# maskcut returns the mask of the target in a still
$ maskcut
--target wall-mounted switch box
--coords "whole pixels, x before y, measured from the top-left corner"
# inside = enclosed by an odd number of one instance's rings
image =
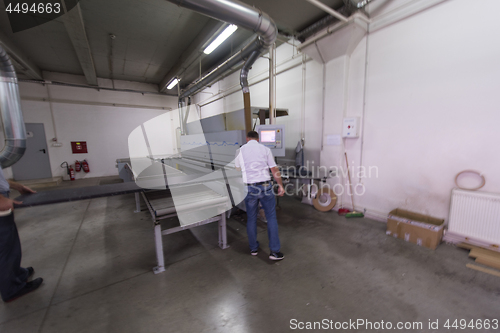
[[[73,154],[88,153],[87,148],[87,142],[85,141],[81,141],[77,142],[71,142],[72,152]]]
[[[344,118],[343,120],[343,124],[342,137],[347,138],[358,138],[359,136],[359,117],[351,117],[349,118]]]

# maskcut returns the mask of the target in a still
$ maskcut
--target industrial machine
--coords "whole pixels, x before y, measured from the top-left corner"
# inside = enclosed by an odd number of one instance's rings
[[[142,198],[151,214],[154,225],[156,252],[158,265],[154,269],[155,274],[165,271],[162,236],[213,222],[219,222],[219,247],[227,249],[226,230],[226,213],[235,208],[245,209],[243,202],[247,189],[242,180],[241,173],[234,168],[234,161],[240,147],[247,142],[244,127],[244,111],[240,110],[194,121],[184,124],[183,134],[176,140],[181,152],[174,154],[165,154],[163,146],[150,142],[149,138],[158,138],[170,124],[168,118],[157,117],[137,128],[129,137],[129,146],[132,158],[116,160],[120,176],[126,182],[133,182],[144,191],[136,194],[136,211],[140,211],[140,198]],[[162,229],[161,220],[176,216],[180,225],[167,229]],[[283,128],[281,126],[275,133],[274,138],[278,138],[278,145],[282,151],[278,156],[284,156]],[[262,108],[252,108],[255,120],[262,114]],[[286,111],[281,111],[280,115],[287,115]]]
[[[17,207],[26,207],[75,200],[79,200],[130,193],[136,193],[136,212],[141,210],[141,197],[151,215],[154,227],[157,264],[153,272],[158,273],[165,271],[163,244],[162,236],[210,223],[217,222],[219,231],[218,244],[223,249],[227,248],[226,219],[230,211],[237,208],[244,209],[244,199],[246,195],[246,187],[242,180],[241,173],[234,168],[234,161],[239,149],[246,141],[246,134],[242,125],[244,117],[242,110],[203,119],[185,124],[184,133],[178,139],[179,153],[165,153],[161,135],[172,135],[164,129],[171,125],[170,117],[156,118],[140,126],[130,134],[129,141],[130,158],[116,160],[119,174],[125,183],[46,192],[42,192],[17,198],[24,202]],[[294,180],[308,189],[304,193],[304,202],[315,204],[314,200],[330,194],[312,190],[315,182],[324,182],[331,174],[321,174],[308,171],[306,174],[297,174],[284,167],[282,172],[285,183]],[[284,156],[285,148],[285,127],[277,125],[260,125],[255,126],[261,137],[261,142],[271,148],[275,156]],[[269,112],[261,108],[252,108],[255,121]],[[170,222],[167,228],[162,227],[161,221],[176,216],[179,224],[172,226]],[[279,116],[287,115],[286,111],[281,110]],[[151,138],[160,138],[154,142]],[[324,203],[321,208],[329,206]]]

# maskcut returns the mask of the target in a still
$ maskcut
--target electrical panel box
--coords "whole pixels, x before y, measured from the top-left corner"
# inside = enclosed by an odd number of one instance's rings
[[[74,154],[88,153],[87,148],[87,142],[85,141],[81,141],[77,142],[71,142],[72,152]]]
[[[285,156],[285,132],[284,125],[259,125],[255,128],[259,135],[259,142],[272,150],[273,156],[277,157],[281,157]]]
[[[347,138],[358,138],[359,136],[359,117],[352,117],[350,118],[344,118],[343,120],[343,124],[342,137]]]

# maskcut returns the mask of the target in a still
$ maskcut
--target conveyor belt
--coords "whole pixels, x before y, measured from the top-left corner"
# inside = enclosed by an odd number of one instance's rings
[[[152,177],[150,179],[139,179],[140,187],[134,182],[127,182],[118,184],[114,184],[57,190],[43,191],[32,194],[24,194],[15,198],[16,201],[22,201],[23,203],[19,205],[15,205],[15,208],[31,207],[34,206],[89,199],[110,196],[140,192],[148,188],[158,188],[160,184],[164,183],[163,175]],[[200,178],[200,174],[186,175],[176,172],[175,177],[169,177],[168,184],[165,188],[175,188],[178,192],[182,187],[187,189],[200,183],[221,180],[221,176],[216,174],[205,174]],[[231,177],[236,178],[240,175],[231,173]]]
[[[167,191],[158,191],[146,192],[145,196],[155,214],[156,218],[176,212],[180,212],[200,209],[204,207],[213,207],[218,205],[227,203],[229,199],[203,185],[193,185],[173,190],[174,194],[174,199]]]
[[[127,182],[125,183],[104,185],[67,189],[54,190],[39,192],[32,194],[24,194],[13,199],[17,201],[22,201],[23,204],[15,205],[15,208],[19,208],[50,204],[73,201],[83,200],[102,197],[118,195],[144,191],[144,189],[136,185],[135,182]]]

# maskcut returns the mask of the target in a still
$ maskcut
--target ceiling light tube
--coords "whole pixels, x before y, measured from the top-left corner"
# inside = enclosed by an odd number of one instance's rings
[[[238,27],[235,25],[229,25],[223,32],[203,51],[205,54],[209,54],[213,51],[221,44],[230,36],[236,31]]]
[[[178,78],[175,78],[168,84],[167,89],[169,90],[175,87],[179,81]]]

